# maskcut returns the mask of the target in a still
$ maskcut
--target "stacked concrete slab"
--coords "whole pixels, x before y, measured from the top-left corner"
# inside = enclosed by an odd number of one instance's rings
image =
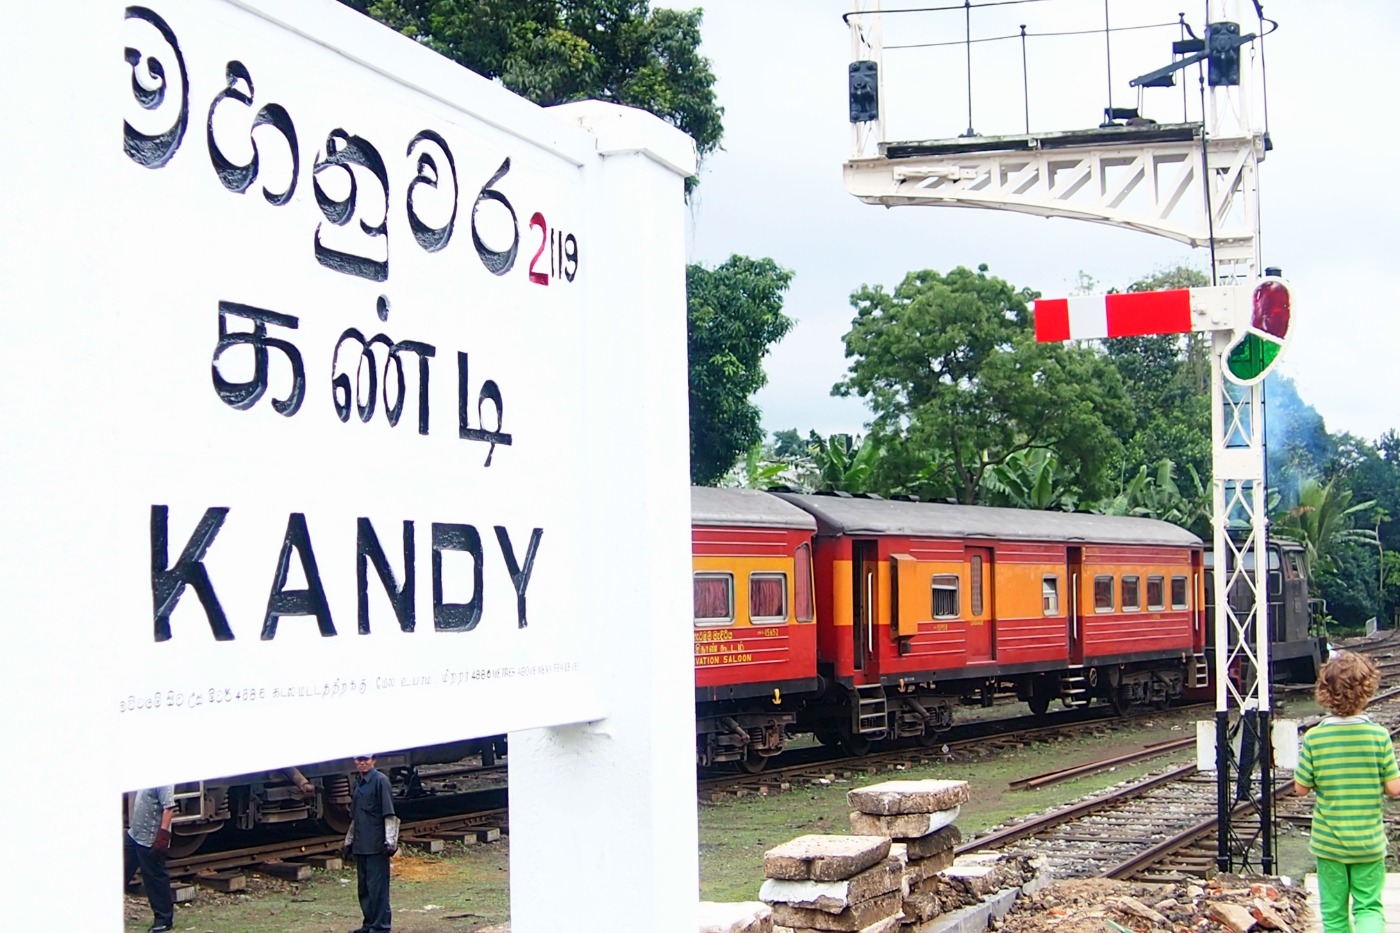
[[[901,905],[902,923],[912,926],[922,924],[942,912],[939,873],[953,866],[956,846],[961,842],[960,832],[954,824],[962,806],[969,798],[968,782],[949,780],[921,780],[917,781],[892,781],[852,790],[848,793],[852,831],[860,836],[889,837],[896,848],[895,856],[905,859],[904,895]]]
[[[773,933],[772,911],[767,905],[757,902],[716,902],[700,901],[698,913],[698,933]]]
[[[892,856],[889,837],[824,835],[813,834],[800,837],[768,851],[764,856],[765,880],[758,898],[772,907],[776,929],[802,933],[896,933],[903,920],[905,863],[897,856]]]

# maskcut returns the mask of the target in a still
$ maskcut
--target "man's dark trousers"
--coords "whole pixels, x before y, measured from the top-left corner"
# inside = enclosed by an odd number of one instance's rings
[[[142,877],[143,888],[154,915],[155,925],[173,925],[173,896],[164,857],[149,847],[140,845],[127,833],[123,833],[124,843],[124,884],[130,881],[135,867],[139,867]]]
[[[390,874],[390,857],[386,854],[356,856],[358,884],[358,894],[364,922],[363,929],[375,933],[386,933],[391,930],[391,914],[389,894]]]

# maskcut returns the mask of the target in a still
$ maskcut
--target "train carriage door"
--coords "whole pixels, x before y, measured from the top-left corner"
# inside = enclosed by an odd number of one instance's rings
[[[968,593],[966,615],[966,655],[968,663],[985,662],[995,659],[995,642],[993,602],[993,550],[989,548],[966,548],[966,556],[968,567]]]
[[[872,659],[872,652],[875,641],[875,626],[878,585],[878,545],[876,541],[865,540],[852,542],[853,594],[852,606],[854,611],[852,622],[853,654],[853,669],[858,672],[867,672],[872,676],[876,676]],[[857,676],[857,682],[866,682],[866,678]]]
[[[1067,590],[1069,598],[1068,615],[1068,656],[1071,664],[1082,664],[1084,656],[1083,643],[1082,606],[1080,581],[1082,577],[1082,548],[1070,546],[1067,550]]]

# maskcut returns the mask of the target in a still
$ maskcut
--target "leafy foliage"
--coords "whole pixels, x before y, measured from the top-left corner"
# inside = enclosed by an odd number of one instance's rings
[[[848,434],[836,434],[824,439],[813,432],[809,448],[817,468],[817,490],[862,493],[870,491],[875,466],[880,458],[880,447],[878,442],[868,437],[862,442],[855,440]]]
[[[688,266],[688,341],[690,384],[690,433],[692,482],[705,486],[722,479],[739,458],[763,439],[759,411],[749,400],[767,381],[761,362],[773,344],[788,332],[793,322],[781,310],[792,274],[769,259],[754,259],[735,255],[712,270],[698,264]]]
[[[960,267],[944,275],[930,270],[910,273],[891,294],[879,286],[860,288],[851,298],[857,314],[844,341],[850,364],[847,378],[834,387],[833,394],[865,397],[874,414],[872,433],[902,448],[905,459],[915,451],[945,457],[955,495],[964,503],[976,502],[987,471],[1022,450],[1054,449],[1079,490],[1094,493],[1103,485],[1108,463],[1116,461],[1121,445],[1107,423],[1131,416],[1118,372],[1101,354],[1091,349],[1035,343],[1028,301],[1035,295],[988,274],[984,265],[976,272]]]
[[[1072,512],[1077,500],[1053,452],[1042,448],[1017,450],[984,473],[982,483],[987,503],[1000,506],[1042,510],[1058,509]]]
[[[543,106],[591,98],[637,107],[656,114],[692,136],[702,157],[720,147],[723,110],[716,102],[709,60],[699,54],[701,10],[650,9],[647,0],[344,0],[340,1]]]
[[[1184,492],[1176,478],[1176,465],[1172,460],[1163,458],[1151,472],[1144,464],[1117,494],[1090,505],[1089,510],[1102,514],[1147,517],[1170,522],[1187,528],[1207,541],[1211,536],[1211,507],[1210,494],[1193,466],[1188,465],[1186,471],[1191,482]]]
[[[1300,485],[1297,504],[1276,517],[1272,528],[1275,535],[1297,541],[1304,545],[1306,562],[1310,571],[1332,573],[1337,571],[1336,555],[1343,545],[1361,544],[1376,547],[1377,534],[1373,529],[1352,527],[1356,516],[1374,506],[1374,501],[1352,504],[1353,492],[1341,485],[1335,478],[1324,483],[1315,478],[1307,478]]]

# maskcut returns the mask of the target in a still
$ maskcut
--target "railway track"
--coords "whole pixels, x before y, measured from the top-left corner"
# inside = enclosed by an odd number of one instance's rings
[[[204,885],[221,890],[237,890],[243,886],[233,882],[233,877],[247,870],[293,880],[305,880],[314,868],[339,869],[343,834],[327,834],[264,843],[235,849],[208,852],[169,861],[167,865],[172,880]],[[401,827],[401,847],[432,853],[441,852],[447,844],[467,845],[494,842],[509,831],[508,812],[504,806],[477,809],[469,813],[405,820]]]
[[[875,751],[860,757],[837,755],[826,749],[798,749],[784,756],[785,760],[800,759],[791,764],[774,765],[757,774],[712,774],[701,778],[699,791],[702,800],[716,803],[729,797],[783,793],[797,786],[832,783],[836,780],[969,759],[986,759],[1002,753],[1022,750],[1032,745],[1081,738],[1088,734],[1105,734],[1132,729],[1143,721],[1164,715],[1157,711],[1136,713],[1121,717],[1108,712],[1103,706],[1065,716],[1051,723],[1021,719],[992,721],[954,731],[942,745]],[[1083,773],[1110,768],[1119,762],[1108,762],[1086,769]],[[1173,707],[1177,713],[1206,706]],[[1171,750],[1163,748],[1157,755]]]
[[[1044,857],[1049,873],[1057,878],[1103,877],[1124,880],[1166,882],[1205,877],[1216,869],[1218,806],[1216,774],[1198,771],[1194,763],[1172,768],[1110,792],[1000,828],[961,845],[959,854],[993,849],[1011,855]],[[1311,803],[1292,795],[1290,773],[1275,786],[1274,801],[1278,823],[1304,824],[1310,823]],[[1400,689],[1378,694],[1368,712],[1395,735],[1400,732]],[[1236,806],[1233,823],[1237,836],[1250,839],[1259,831],[1249,802]],[[1041,786],[1063,772],[1023,780],[1030,786]],[[1062,773],[1105,767],[1113,760],[1104,760]],[[1192,739],[1173,744],[1178,751],[1195,743]]]

